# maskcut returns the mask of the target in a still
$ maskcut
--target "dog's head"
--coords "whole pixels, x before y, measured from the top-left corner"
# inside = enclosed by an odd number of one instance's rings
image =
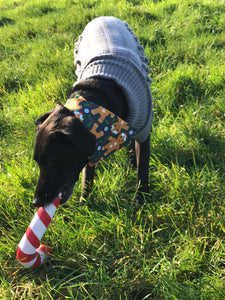
[[[37,132],[34,151],[34,158],[40,169],[40,174],[33,202],[37,206],[43,206],[54,201],[58,194],[61,192],[62,196],[60,203],[64,203],[69,199],[72,194],[74,185],[79,178],[79,174],[88,161],[88,157],[94,153],[96,145],[96,137],[84,127],[79,119],[75,118],[74,114],[62,105],[58,104],[55,108],[45,114],[36,120]]]

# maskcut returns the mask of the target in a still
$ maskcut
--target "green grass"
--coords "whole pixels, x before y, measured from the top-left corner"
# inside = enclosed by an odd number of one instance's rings
[[[199,300],[225,298],[225,178],[225,51],[225,8],[223,0],[166,0],[162,1],[120,0],[59,0],[51,1],[1,0],[0,5],[0,200],[0,299],[7,299],[158,299]],[[94,190],[83,206],[79,206],[80,181],[75,187],[72,199],[64,206],[59,208],[43,239],[54,251],[52,257],[41,267],[34,269],[26,269],[20,266],[16,259],[16,248],[35,212],[32,201],[39,170],[32,158],[36,129],[33,121],[41,114],[52,108],[58,100],[64,103],[75,78],[73,60],[73,45],[86,24],[92,19],[101,15],[113,15],[127,21],[143,44],[150,61],[154,107],[155,112],[151,145],[150,176],[151,188],[147,203],[143,207],[135,208],[132,203],[135,195],[135,171],[131,165],[127,149],[122,150],[98,166]]]

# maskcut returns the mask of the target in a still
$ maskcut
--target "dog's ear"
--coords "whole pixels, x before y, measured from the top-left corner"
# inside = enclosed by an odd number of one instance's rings
[[[53,109],[44,114],[37,119],[35,120],[35,124],[37,128],[38,129],[41,124],[50,116],[51,113],[52,115],[52,111],[53,112],[55,108],[53,108]]]
[[[96,148],[96,139],[95,135],[90,132],[82,123],[81,121],[73,116],[68,116],[63,119],[61,124],[62,128],[58,130],[61,132],[71,141],[80,152],[80,153],[86,157],[90,156],[95,152]]]
[[[61,109],[63,107],[61,103],[58,102],[57,106],[56,106],[52,109],[41,116],[37,119],[36,118],[35,124],[37,128],[38,129],[41,124],[55,111]]]

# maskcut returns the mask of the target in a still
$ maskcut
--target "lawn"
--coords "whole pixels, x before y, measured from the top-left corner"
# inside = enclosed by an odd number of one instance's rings
[[[225,6],[223,0],[129,0],[42,0],[0,0],[0,7],[0,299],[111,299],[120,300],[171,299],[186,300],[225,299],[225,91]],[[150,62],[154,111],[154,118],[151,141],[150,178],[150,192],[144,205],[139,207],[134,205],[136,174],[129,157],[129,149],[123,149],[98,165],[94,188],[82,207],[79,203],[81,183],[76,184],[72,198],[66,205],[59,208],[42,240],[53,247],[53,255],[40,267],[31,269],[23,268],[16,259],[16,249],[36,210],[31,204],[39,171],[33,159],[33,150],[36,131],[34,121],[41,114],[54,107],[57,101],[65,103],[75,78],[73,60],[73,45],[86,24],[94,18],[102,15],[111,15],[127,21],[143,45]]]

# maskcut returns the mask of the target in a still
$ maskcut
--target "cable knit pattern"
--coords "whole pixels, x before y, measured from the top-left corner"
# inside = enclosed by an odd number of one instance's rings
[[[152,101],[150,86],[151,80],[148,75],[149,69],[147,65],[148,59],[144,54],[144,49],[139,42],[138,38],[134,34],[132,30],[127,23],[113,17],[99,17],[90,22],[85,28],[78,41],[75,45],[74,53],[76,69],[77,81],[74,85],[76,85],[80,80],[97,77],[102,77],[115,80],[122,88],[126,96],[129,109],[127,120],[136,130],[135,139],[140,142],[145,141],[151,129],[153,116]]]

